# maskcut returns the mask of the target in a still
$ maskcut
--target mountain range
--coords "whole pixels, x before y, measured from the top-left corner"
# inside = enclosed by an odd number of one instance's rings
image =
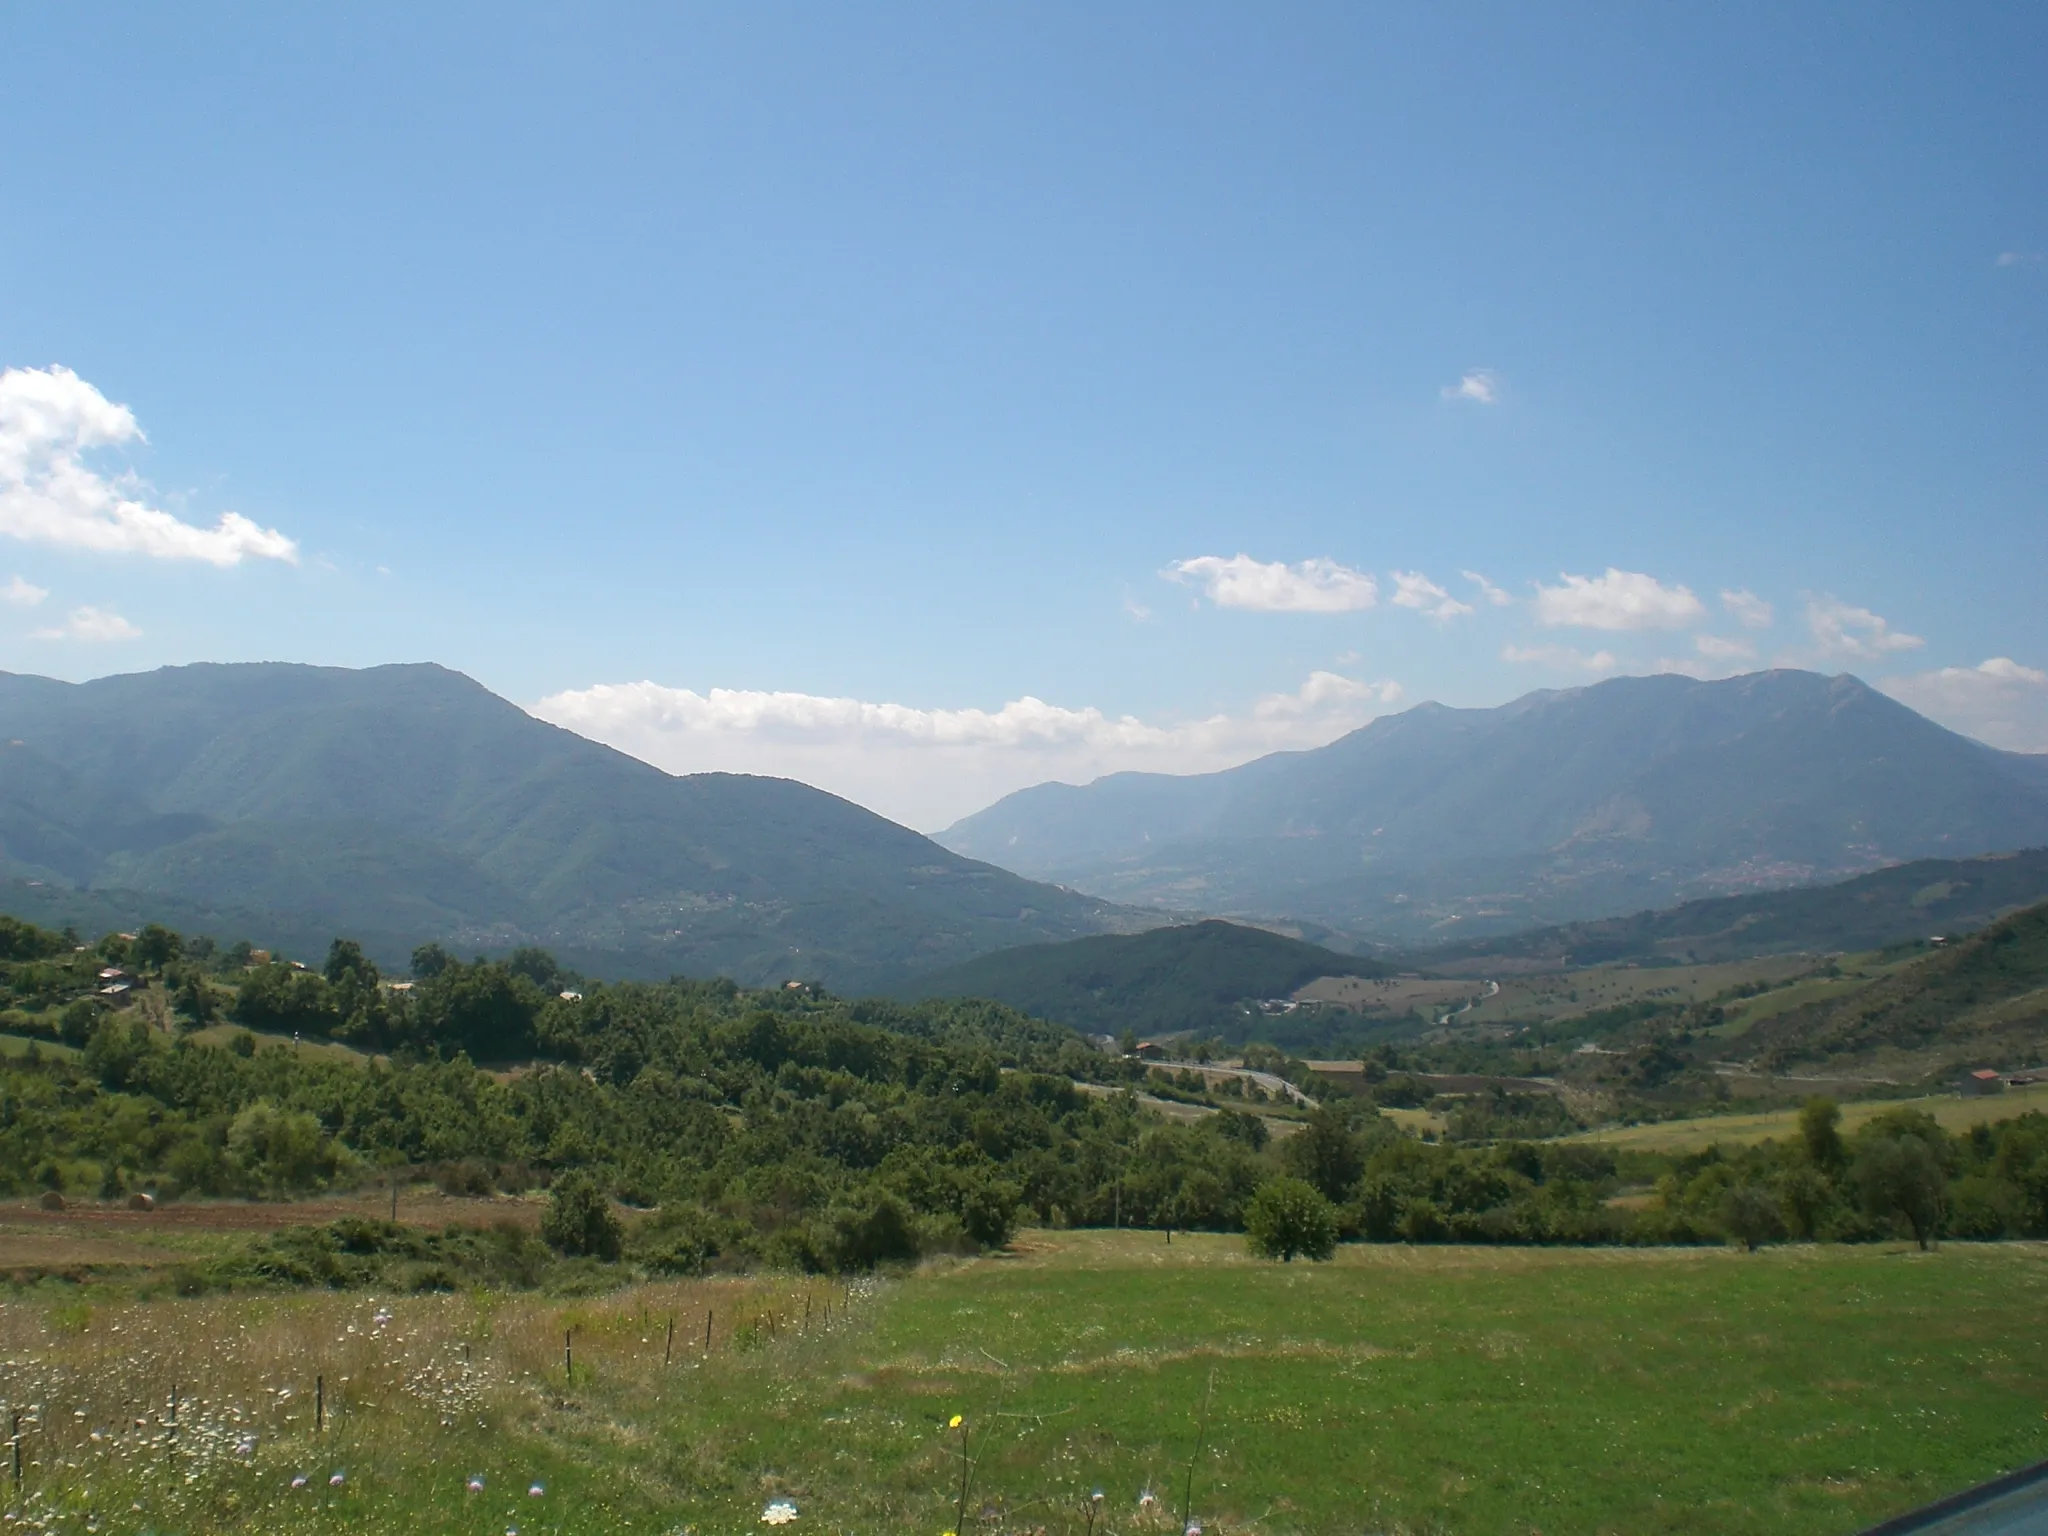
[[[726,774],[672,775],[532,717],[464,676],[432,664],[343,669],[255,663],[178,667],[78,684],[0,673],[0,896],[26,917],[116,927],[148,916],[224,939],[242,937],[316,957],[333,934],[348,934],[389,960],[430,939],[468,950],[537,943],[600,975],[724,974],[753,985],[797,976],[852,991],[1002,947],[1145,925],[1142,916],[966,858],[844,800],[790,780]]]
[[[2001,752],[1942,728],[1854,678],[1777,669],[1708,683],[1677,676],[1624,677],[1577,689],[1537,692],[1491,710],[1426,704],[1375,721],[1319,750],[1271,755],[1227,771],[1202,775],[1116,774],[1081,787],[1050,783],[1015,793],[937,835],[953,851],[1116,901],[1215,914],[1290,919],[1395,948],[1667,906],[1698,897],[1822,882],[1910,859],[1966,856],[2048,843],[2048,757]]]

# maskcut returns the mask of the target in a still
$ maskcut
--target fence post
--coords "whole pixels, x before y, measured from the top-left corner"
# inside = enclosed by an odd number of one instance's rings
[[[179,1404],[178,1386],[174,1383],[171,1388],[169,1406],[169,1434],[171,1439],[175,1440],[177,1429],[177,1419]]]
[[[324,1432],[324,1376],[316,1373],[316,1434]]]
[[[704,1337],[703,1353],[708,1357],[711,1347],[713,1314],[713,1310],[707,1307]]]
[[[565,1375],[573,1384],[572,1330],[565,1330],[564,1341]]]
[[[13,1481],[18,1491],[22,1481],[23,1473],[21,1438],[21,1418],[19,1410],[14,1410],[12,1414],[12,1433],[11,1437]]]
[[[675,1319],[673,1315],[668,1319],[664,1352],[664,1367],[668,1366],[671,1360],[675,1330]]]

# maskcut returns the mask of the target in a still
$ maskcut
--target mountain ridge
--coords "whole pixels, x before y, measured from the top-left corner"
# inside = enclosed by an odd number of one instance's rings
[[[459,673],[426,662],[360,670],[248,662],[169,668],[75,684],[0,673],[0,877],[174,899],[196,909],[244,912],[282,932],[349,932],[389,954],[430,938],[482,949],[536,941],[600,969],[626,974],[723,973],[754,984],[801,976],[848,989],[1011,944],[1140,926],[1141,916],[965,858],[847,801],[794,781],[727,774],[676,776],[533,717]]]
[[[1998,751],[1941,728],[1854,678],[1779,669],[1708,683],[1672,676],[1619,678],[1577,689],[1543,690],[1486,711],[1427,704],[1380,719],[1318,750],[1270,756],[1208,776],[1117,775],[1088,786],[1043,785],[1015,793],[937,835],[954,850],[1115,900],[1255,917],[1284,915],[1403,945],[1445,936],[1448,928],[1491,933],[1680,902],[1690,897],[1837,878],[1906,858],[1968,855],[2048,842],[2048,761]]]

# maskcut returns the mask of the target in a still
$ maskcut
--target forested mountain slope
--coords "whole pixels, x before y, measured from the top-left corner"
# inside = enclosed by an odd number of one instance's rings
[[[1981,928],[2014,910],[2048,898],[2048,848],[1956,860],[1918,860],[1826,885],[1693,901],[1671,908],[1537,929],[1525,933],[1416,950],[1410,958],[1422,965],[1466,971],[1502,961],[1530,964],[1585,965],[1627,960],[1713,961],[1799,951],[1820,953],[1875,949],[1907,939],[1960,934]]]
[[[1761,1020],[1748,1034],[1744,1046],[1766,1064],[1778,1066],[1810,1061],[1883,1063],[1888,1056],[1933,1057],[1956,1065],[2008,1069],[2048,1063],[2048,902],[2005,917],[1848,996],[1795,1009]]]
[[[100,904],[150,905],[184,923],[269,942],[348,930],[388,957],[434,938],[469,948],[543,941],[579,963],[614,974],[724,973],[751,982],[810,976],[847,989],[1002,947],[1134,925],[1127,913],[965,858],[843,800],[792,781],[726,774],[674,776],[536,719],[461,675],[430,664],[353,670],[280,665],[201,665],[73,684],[0,673],[0,870],[33,913],[52,917],[81,891],[136,892]]]
[[[1004,950],[918,978],[904,992],[913,997],[980,997],[1093,1033],[1211,1031],[1241,1040],[1248,1030],[1247,1002],[1283,998],[1319,976],[1387,976],[1392,967],[1248,926],[1213,920],[1123,936],[1104,936]]]
[[[2048,844],[2048,776],[2041,759],[1997,751],[1940,727],[1851,677],[1782,670],[1705,683],[1675,676],[1618,678],[1582,689],[1535,693],[1495,709],[1453,709],[1430,703],[1377,721],[1319,750],[1268,757],[1223,773],[1195,776],[1115,775],[1084,787],[1044,785],[1012,795],[939,835],[954,850],[1109,897],[1221,913],[1285,916],[1411,944],[1659,907],[1698,897],[1824,881],[1915,858],[1964,856]]]

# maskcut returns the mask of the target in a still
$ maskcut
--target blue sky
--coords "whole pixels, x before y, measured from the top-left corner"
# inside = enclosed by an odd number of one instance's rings
[[[1661,666],[1717,675],[1780,661],[1855,672],[1998,745],[2047,750],[2048,14],[2035,7],[783,7],[16,8],[0,64],[0,552],[0,667],[77,678],[189,660],[444,661],[542,713],[669,766],[789,772],[933,828],[1020,784],[1129,766],[1193,770],[1316,741],[1425,697],[1469,705]]]

